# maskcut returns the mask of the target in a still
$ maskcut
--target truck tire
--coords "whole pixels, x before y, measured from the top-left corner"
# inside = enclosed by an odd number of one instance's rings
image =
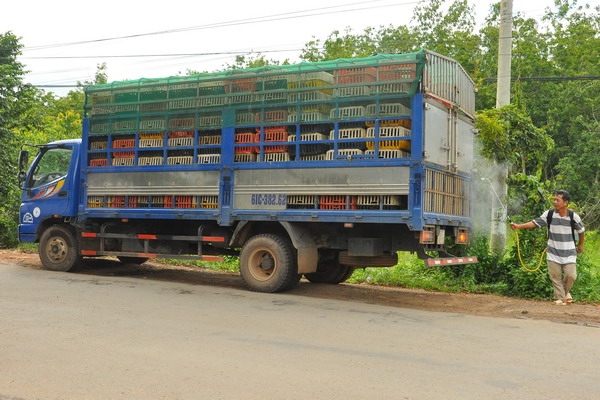
[[[317,272],[313,273],[304,274],[306,279],[313,283],[338,284],[346,281],[351,276],[354,271],[354,268],[344,265],[340,265],[336,266],[329,266],[327,270],[322,270],[318,269]]]
[[[300,275],[297,272],[297,262],[294,247],[288,239],[278,235],[270,234],[260,234],[249,239],[244,245],[241,251],[239,259],[241,276],[249,289],[258,292],[273,293],[288,290],[296,286],[300,279]]]
[[[338,264],[337,257],[336,254],[336,260],[327,260],[318,264],[316,272],[304,274],[304,277],[311,282],[315,283],[338,284],[346,281],[352,274],[354,270],[351,266]]]
[[[82,260],[79,254],[79,246],[72,231],[68,227],[58,226],[52,226],[45,230],[40,239],[39,250],[39,256],[44,268],[54,271],[68,271],[75,266]]]

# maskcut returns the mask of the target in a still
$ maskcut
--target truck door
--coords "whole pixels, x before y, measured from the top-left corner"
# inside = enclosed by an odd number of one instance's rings
[[[50,217],[61,218],[73,214],[70,210],[77,198],[73,190],[75,184],[72,176],[76,166],[76,160],[72,160],[73,147],[68,146],[48,147],[42,149],[34,161],[24,182],[20,212],[19,236],[22,242],[33,242],[36,238],[36,234],[39,223]]]

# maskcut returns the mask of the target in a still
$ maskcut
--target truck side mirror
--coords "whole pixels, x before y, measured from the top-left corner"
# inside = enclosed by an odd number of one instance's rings
[[[29,159],[29,152],[26,150],[21,150],[19,154],[18,162],[19,168],[18,179],[19,183],[23,183],[25,181],[26,177],[26,171]]]

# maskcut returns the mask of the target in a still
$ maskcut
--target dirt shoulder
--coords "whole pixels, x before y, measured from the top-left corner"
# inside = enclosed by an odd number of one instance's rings
[[[600,328],[600,305],[576,303],[566,306],[555,306],[551,302],[521,299],[484,294],[456,293],[443,293],[404,288],[345,283],[338,285],[315,284],[302,280],[298,286],[287,294],[327,299],[348,300],[394,307],[415,309],[438,312],[450,312],[468,315],[507,318],[546,320],[559,323],[565,323]],[[180,282],[198,285],[211,285],[245,289],[244,283],[238,274],[227,273],[188,267],[167,265],[154,261],[148,262],[140,266],[124,265],[113,259],[88,259],[74,273],[108,276],[123,276]],[[0,249],[0,263],[8,263],[18,265],[25,268],[43,269],[37,255]]]

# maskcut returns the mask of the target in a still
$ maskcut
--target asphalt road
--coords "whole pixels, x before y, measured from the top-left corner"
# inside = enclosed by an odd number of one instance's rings
[[[531,320],[478,317],[450,313],[428,312],[347,301],[317,299],[289,294],[260,294],[238,289],[155,280],[137,277],[116,277],[54,272],[0,264],[0,400],[109,399],[263,399],[347,399],[478,399],[597,399],[599,395],[600,332],[598,328]]]

